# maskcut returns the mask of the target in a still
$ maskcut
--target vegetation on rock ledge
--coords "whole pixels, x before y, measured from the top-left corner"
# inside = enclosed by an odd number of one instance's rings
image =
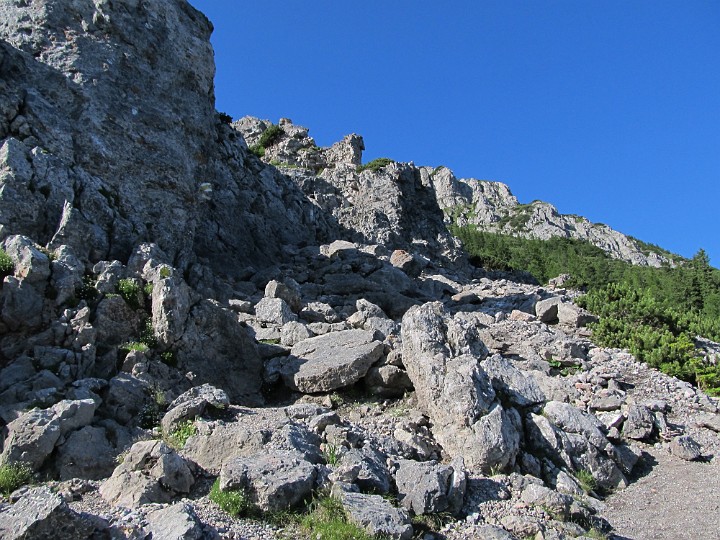
[[[452,225],[449,230],[463,242],[473,264],[490,269],[527,271],[542,283],[565,272],[573,277],[568,285],[586,289],[587,293],[578,303],[600,317],[600,322],[592,326],[594,339],[599,345],[628,349],[639,359],[666,373],[696,384],[711,395],[720,395],[720,365],[704,359],[695,344],[695,336],[720,342],[720,270],[711,267],[707,256],[702,249],[690,260],[674,268],[666,267],[658,268],[634,266],[611,257],[600,249],[584,241],[565,238],[545,240],[528,239],[478,231],[474,228]]]

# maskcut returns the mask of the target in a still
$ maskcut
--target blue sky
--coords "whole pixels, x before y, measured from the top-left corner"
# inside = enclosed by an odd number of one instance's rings
[[[336,0],[247,2],[235,0],[190,0],[215,24],[216,108],[236,118],[249,114],[277,122],[282,116],[308,128],[319,145],[329,145],[349,132],[364,135],[367,161],[381,156],[422,165],[451,167],[458,176],[506,182],[522,203],[540,199],[556,205],[561,212],[579,214],[690,258],[702,246],[715,266],[720,266],[719,206],[720,188],[720,1],[647,1],[480,1],[370,0],[354,2]]]

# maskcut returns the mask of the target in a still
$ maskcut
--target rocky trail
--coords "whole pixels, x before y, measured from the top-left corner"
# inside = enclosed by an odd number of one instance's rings
[[[300,524],[310,501],[328,501],[355,535],[406,540],[623,538],[716,538],[720,417],[719,401],[685,382],[660,374],[624,351],[596,346],[587,325],[598,318],[573,303],[579,292],[564,288],[560,278],[542,286],[520,273],[491,272],[472,265],[447,229],[453,215],[496,223],[517,203],[505,185],[455,178],[449,169],[390,162],[362,166],[363,137],[351,134],[330,147],[318,147],[306,129],[283,118],[277,125],[250,116],[234,122],[214,110],[211,23],[184,0],[76,0],[64,2],[0,0],[0,480],[0,538],[12,538],[172,540],[323,538],[314,525]],[[644,265],[663,264],[620,233],[583,222],[584,231],[613,256]],[[232,516],[217,503],[223,497],[241,501]],[[534,230],[565,230],[566,219],[554,216],[551,225]],[[8,473],[17,467],[28,475],[18,483]],[[534,227],[547,209],[538,207],[531,218]]]
[[[614,528],[615,539],[651,540],[675,539],[689,540],[699,539],[714,540],[720,538],[720,527],[716,519],[720,512],[720,466],[717,459],[706,461],[686,462],[670,456],[663,450],[647,449],[648,470],[645,476],[641,476],[626,489],[608,497],[606,514]]]

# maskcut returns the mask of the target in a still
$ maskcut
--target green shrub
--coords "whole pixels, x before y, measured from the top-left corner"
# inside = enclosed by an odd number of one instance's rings
[[[183,448],[189,438],[197,433],[197,427],[193,420],[185,420],[187,421],[180,422],[176,428],[171,433],[167,435],[166,442],[172,447],[179,450]]]
[[[210,491],[209,498],[223,510],[232,516],[236,517],[245,516],[254,512],[254,507],[250,502],[246,494],[238,490],[220,490],[220,481],[218,477],[213,484]]]
[[[595,490],[597,486],[597,483],[594,477],[590,471],[584,469],[576,471],[575,476],[578,482],[585,493],[589,494]]]
[[[154,349],[158,346],[158,342],[152,324],[152,319],[149,317],[145,319],[140,335],[139,341],[144,344],[150,349]]]
[[[366,164],[358,166],[356,170],[359,173],[363,171],[368,170],[375,172],[394,162],[394,160],[387,158],[377,158]]]
[[[372,540],[372,536],[358,526],[348,521],[342,502],[332,497],[326,496],[311,502],[310,511],[301,520],[300,525],[310,538],[322,538],[322,540]]]
[[[266,149],[276,143],[279,138],[281,137],[284,132],[279,125],[271,124],[262,134],[258,142],[249,148],[250,152],[261,158],[264,157]]]
[[[32,478],[32,471],[27,465],[20,463],[9,463],[0,465],[0,492],[7,497],[15,490],[29,483]]]
[[[85,300],[91,302],[96,299],[99,295],[99,291],[95,287],[95,281],[92,276],[87,275],[83,277],[83,281],[82,285],[77,288],[75,292],[75,296],[77,300]]]
[[[117,288],[119,294],[132,308],[137,309],[141,307],[141,288],[139,282],[133,279],[122,279],[118,281]]]
[[[128,352],[133,351],[148,352],[149,348],[146,344],[138,341],[134,341],[132,342],[128,342],[124,343],[119,346],[120,349]]]
[[[231,116],[229,114],[222,112],[218,112],[217,114],[219,119],[221,123],[227,124],[231,124],[233,120]]]
[[[249,147],[249,151],[253,154],[260,158],[264,157],[265,153],[265,148],[259,145],[253,145]]]
[[[3,250],[5,249],[0,248],[0,280],[9,275],[13,274],[14,270],[14,263],[10,256]]]

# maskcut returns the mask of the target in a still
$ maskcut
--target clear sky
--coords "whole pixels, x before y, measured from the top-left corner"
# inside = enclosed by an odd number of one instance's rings
[[[328,145],[352,132],[365,137],[365,161],[381,156],[422,165],[451,167],[457,176],[506,182],[521,203],[539,199],[552,203],[563,213],[575,213],[688,257],[704,247],[715,267],[720,266],[720,4],[717,0],[642,0],[486,1],[366,0],[362,2],[335,0],[293,1],[189,0],[213,21],[216,64],[216,108],[237,118],[248,114],[277,122],[283,116],[309,128],[318,145]]]

